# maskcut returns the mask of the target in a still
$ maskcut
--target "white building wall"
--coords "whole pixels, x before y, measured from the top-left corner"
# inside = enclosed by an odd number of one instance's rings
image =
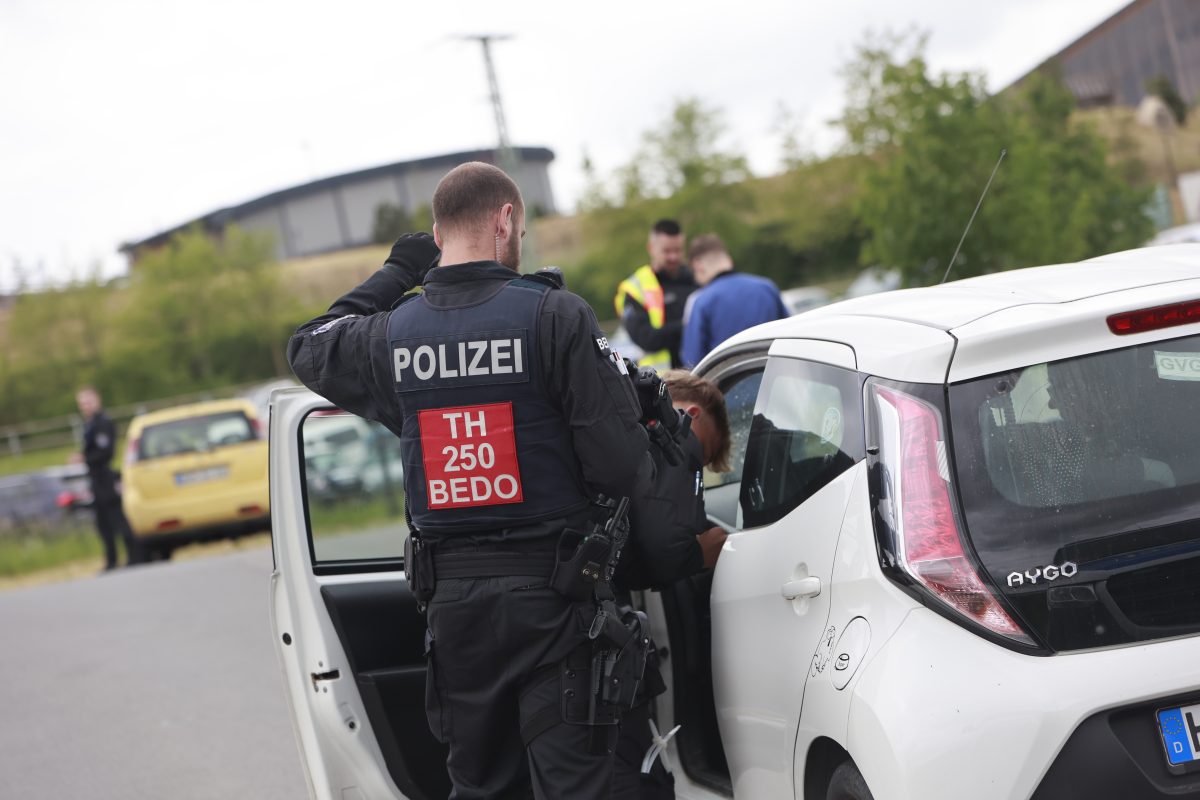
[[[274,239],[276,258],[286,259],[370,244],[376,208],[383,203],[395,204],[410,212],[419,207],[430,205],[435,188],[450,167],[443,164],[429,167],[411,166],[388,174],[330,183],[297,197],[281,198],[260,205],[258,209],[238,216],[236,223],[248,230],[269,232]],[[536,207],[544,213],[556,213],[546,161],[521,162],[517,176],[528,208]]]
[[[326,190],[304,197],[291,200],[285,203],[283,211],[286,221],[288,237],[285,248],[289,258],[340,249],[346,246],[346,240],[341,229],[339,213],[333,192]]]
[[[404,187],[412,205],[409,210],[424,206],[428,207],[431,203],[433,194],[439,181],[449,171],[449,167],[440,166],[436,168],[416,168],[408,170],[401,178]]]
[[[275,258],[279,259],[286,257],[285,250],[285,233],[279,207],[271,207],[254,212],[238,219],[236,224],[244,230],[269,234],[272,238]]]
[[[380,205],[385,203],[404,207],[394,176],[384,176],[353,184],[346,184],[340,190],[346,220],[349,245],[363,244],[371,242],[376,209]]]

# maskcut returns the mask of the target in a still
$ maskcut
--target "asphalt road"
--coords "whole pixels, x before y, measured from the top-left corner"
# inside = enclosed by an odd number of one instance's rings
[[[264,548],[180,563],[155,563],[91,578],[0,593],[0,798],[38,798],[103,800],[244,798],[301,800],[308,796],[268,622],[268,589],[272,554]]]

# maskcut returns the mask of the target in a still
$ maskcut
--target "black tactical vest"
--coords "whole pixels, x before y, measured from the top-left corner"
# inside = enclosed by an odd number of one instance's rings
[[[435,307],[422,295],[393,309],[387,325],[394,386],[403,417],[401,444],[408,506],[417,529],[448,533],[495,529],[566,516],[587,506],[588,500],[567,424],[549,397],[539,358],[538,323],[543,300],[550,287],[533,280],[515,279],[485,302],[463,307]]]

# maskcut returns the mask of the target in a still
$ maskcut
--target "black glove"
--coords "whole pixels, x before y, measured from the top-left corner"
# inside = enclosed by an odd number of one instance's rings
[[[404,286],[404,291],[409,291],[422,283],[427,273],[437,262],[440,257],[440,252],[431,234],[422,232],[405,234],[399,237],[392,247],[389,256],[380,270]]]
[[[669,390],[666,384],[653,368],[641,367],[631,374],[642,409],[641,423],[645,426],[652,442],[658,446],[670,465],[678,466],[683,460],[683,453],[680,444],[686,437],[690,429],[691,418],[685,413],[674,408]],[[628,366],[633,363],[626,360]]]

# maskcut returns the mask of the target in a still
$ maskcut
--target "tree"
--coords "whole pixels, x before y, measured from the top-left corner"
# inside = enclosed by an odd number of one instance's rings
[[[1008,153],[954,268],[955,278],[1017,267],[1075,260],[1139,244],[1150,234],[1150,224],[1143,211],[1149,191],[1123,182],[1124,164],[1109,165],[1106,146],[1090,127],[1072,123],[1073,97],[1054,76],[1036,72],[1018,89],[1000,96],[988,96],[982,73],[931,73],[923,56],[923,36],[889,36],[863,45],[844,71],[849,87],[847,107],[839,123],[848,136],[848,150],[871,161],[856,206],[866,233],[862,262],[900,268],[908,286],[939,281],[1002,148]]]
[[[231,225],[218,240],[196,229],[177,234],[166,247],[143,255],[131,274],[131,308],[125,319],[124,352],[130,380],[151,383],[144,390],[157,393],[165,383],[173,387],[172,393],[268,377],[287,372],[282,354],[290,325],[296,319],[295,302],[283,295],[269,237],[245,232]],[[151,375],[140,369],[141,365],[153,365]]]
[[[115,289],[101,278],[98,268],[85,278],[69,286],[36,292],[18,293],[8,322],[9,340],[4,350],[0,372],[3,377],[4,411],[0,416],[0,422],[11,423],[34,417],[72,412],[74,391],[83,384],[94,384],[104,393],[110,386],[106,370],[113,332]]]
[[[143,254],[129,275],[127,288],[102,280],[98,271],[66,288],[18,294],[7,323],[8,338],[0,354],[0,387],[5,401],[0,410],[0,424],[71,413],[75,390],[83,384],[94,384],[112,406],[270,378],[288,373],[284,346],[297,321],[312,315],[282,286],[279,265],[273,261],[270,238],[230,228],[218,240],[196,229],[177,234],[165,247]],[[36,330],[37,336],[20,334]]]
[[[412,231],[412,218],[402,207],[391,203],[381,203],[375,208],[372,232],[372,241],[377,244],[391,244],[403,234]]]
[[[858,263],[863,237],[862,227],[857,211],[860,188],[872,164],[862,156],[840,156],[828,159],[797,162],[787,172],[756,182],[757,210],[752,241],[738,253],[739,263],[757,273],[771,278],[782,288],[802,285],[844,273]]]
[[[677,100],[664,127],[644,132],[642,149],[638,155],[643,183],[643,196],[668,196],[682,191],[725,186],[744,180],[751,175],[746,158],[741,154],[723,151],[719,143],[726,129],[719,111],[706,106],[696,97]]]
[[[602,320],[612,315],[612,299],[618,282],[646,261],[647,232],[657,218],[674,217],[691,233],[718,232],[733,251],[751,241],[753,232],[748,220],[754,208],[753,196],[742,183],[750,174],[745,157],[721,146],[724,127],[720,111],[708,107],[695,97],[677,101],[661,125],[642,133],[641,144],[631,160],[616,170],[609,181],[602,181],[586,161],[588,172],[584,224],[585,235],[593,244],[572,277],[572,288],[590,301]]]

